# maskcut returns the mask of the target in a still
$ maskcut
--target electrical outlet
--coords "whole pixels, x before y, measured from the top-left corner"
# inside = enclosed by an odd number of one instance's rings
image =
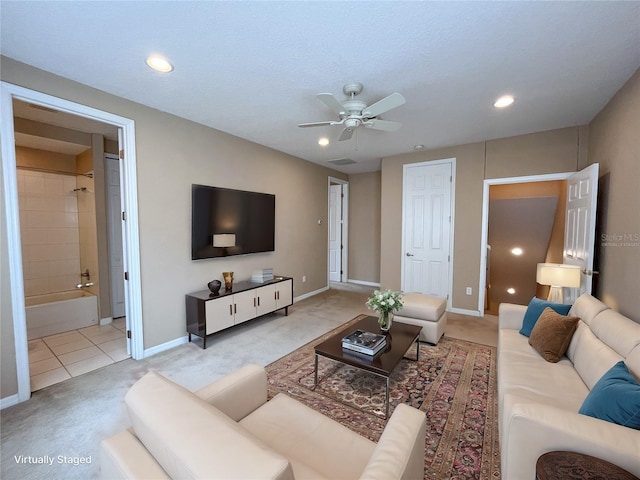
[[[466,287],[466,295],[472,295],[472,287]]]
[[[305,283],[306,281],[306,275],[303,275],[302,278],[302,282]]]

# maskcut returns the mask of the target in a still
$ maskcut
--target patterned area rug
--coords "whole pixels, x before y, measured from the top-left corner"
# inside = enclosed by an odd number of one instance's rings
[[[500,479],[500,458],[497,427],[496,348],[456,339],[443,337],[436,347],[421,343],[419,363],[409,358],[415,358],[415,345],[409,348],[406,359],[402,360],[391,376],[390,415],[398,403],[406,403],[426,413],[427,419],[424,479],[433,480],[456,479]],[[382,377],[321,357],[319,361],[318,386],[314,392],[314,346],[339,331],[346,330],[361,317],[357,317],[346,324],[322,336],[267,366],[270,398],[279,392],[283,392],[362,435],[377,442],[386,424],[384,417],[385,395],[385,381]]]

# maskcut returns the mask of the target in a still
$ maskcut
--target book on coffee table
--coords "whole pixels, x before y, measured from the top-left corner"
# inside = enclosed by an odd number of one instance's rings
[[[374,355],[386,346],[386,340],[384,335],[367,332],[361,330],[357,330],[342,338],[342,348],[369,355]]]

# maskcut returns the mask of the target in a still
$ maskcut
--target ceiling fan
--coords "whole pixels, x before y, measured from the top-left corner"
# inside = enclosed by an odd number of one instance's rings
[[[351,138],[355,129],[361,126],[372,129],[390,132],[396,131],[402,126],[399,122],[380,120],[378,116],[404,104],[407,100],[399,93],[393,93],[369,106],[365,102],[354,99],[362,90],[364,86],[360,83],[348,83],[343,88],[343,92],[348,96],[347,100],[341,103],[330,93],[320,93],[315,96],[339,116],[339,120],[297,124],[301,128],[323,126],[344,125],[344,128],[338,140],[343,141]]]

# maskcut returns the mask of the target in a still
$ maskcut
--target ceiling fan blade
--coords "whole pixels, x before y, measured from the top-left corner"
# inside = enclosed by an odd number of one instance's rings
[[[329,121],[323,121],[321,122],[315,122],[298,124],[298,127],[307,128],[307,127],[328,126],[333,124],[337,122]]]
[[[346,113],[344,108],[342,104],[330,93],[321,93],[316,95],[317,99],[323,103],[333,111],[340,116],[344,115]]]
[[[400,106],[406,103],[406,100],[402,94],[396,92],[391,94],[390,95],[367,107],[363,110],[362,115],[366,117],[375,117],[390,110]]]
[[[350,127],[346,127],[342,132],[338,140],[343,141],[351,139],[353,135],[353,133],[355,129]]]
[[[364,123],[365,127],[377,130],[385,131],[390,132],[394,132],[398,130],[402,125],[401,123],[392,121],[388,121],[376,119],[372,119]]]

